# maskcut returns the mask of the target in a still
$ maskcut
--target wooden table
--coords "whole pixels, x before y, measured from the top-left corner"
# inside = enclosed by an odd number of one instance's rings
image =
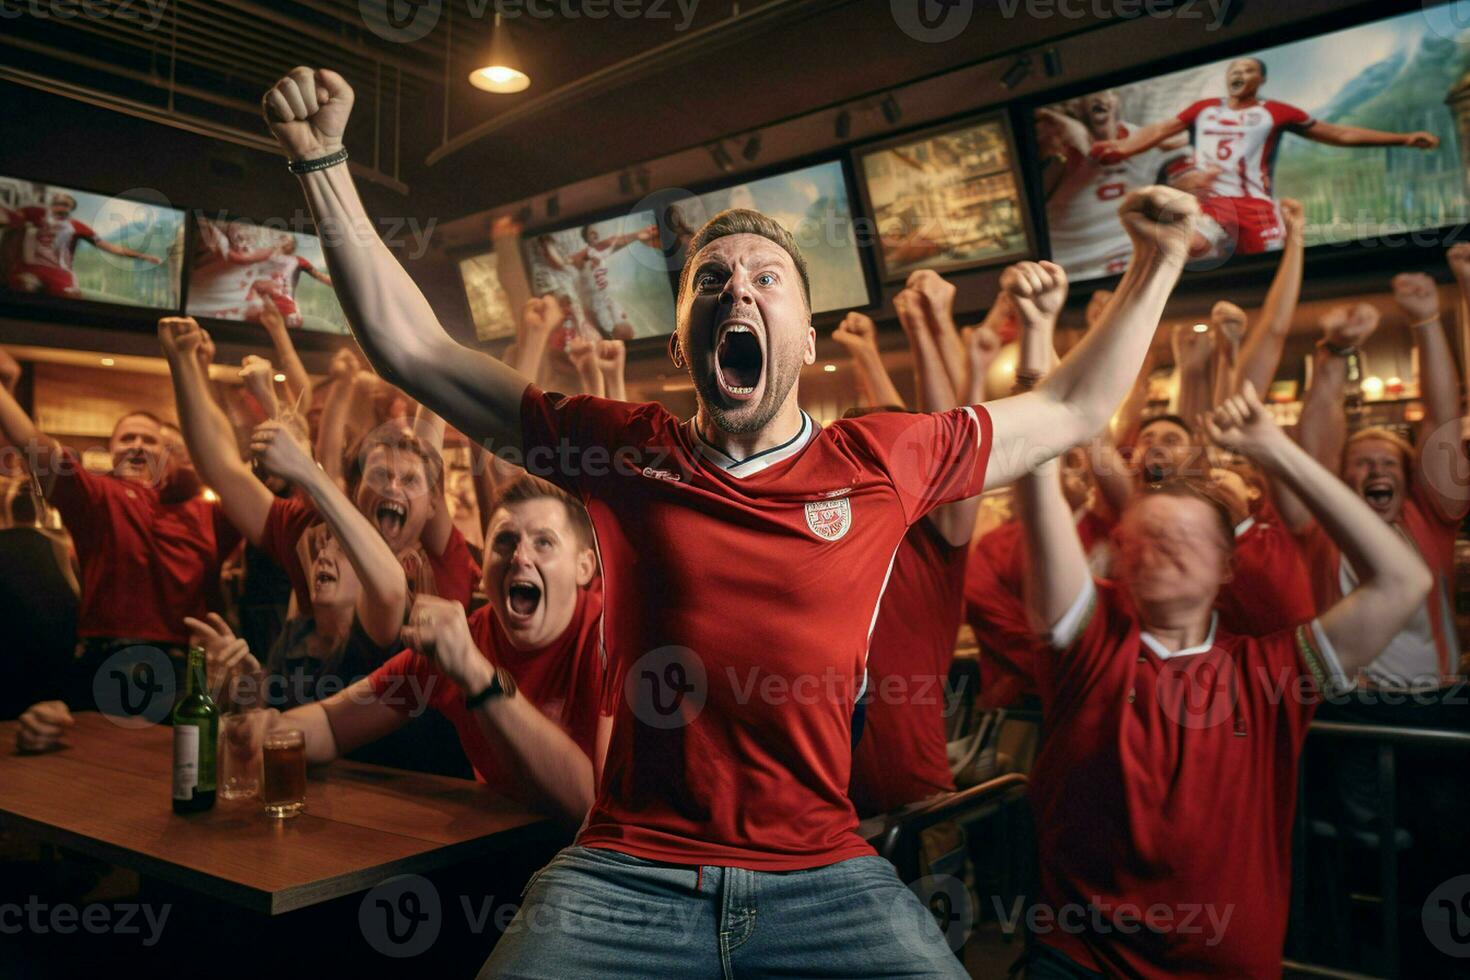
[[[0,825],[271,916],[365,890],[396,874],[431,872],[462,861],[552,840],[564,833],[544,817],[507,802],[478,783],[345,761],[309,771],[306,812],[282,821],[266,817],[258,800],[222,801],[206,813],[176,816],[171,807],[172,733],[166,725],[130,730],[95,712],[78,712],[64,750],[25,756],[14,751],[17,722],[0,722]]]

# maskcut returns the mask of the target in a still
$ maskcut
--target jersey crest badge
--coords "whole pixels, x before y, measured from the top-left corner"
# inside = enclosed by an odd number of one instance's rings
[[[810,530],[819,537],[828,541],[835,541],[843,537],[851,527],[852,521],[850,501],[847,497],[807,502],[804,506],[806,522]]]

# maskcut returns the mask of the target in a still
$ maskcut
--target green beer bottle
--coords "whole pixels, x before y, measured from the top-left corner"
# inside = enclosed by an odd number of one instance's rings
[[[173,810],[178,813],[203,811],[214,807],[216,792],[216,753],[218,737],[219,712],[208,691],[204,649],[192,645],[189,649],[185,695],[175,706],[172,717],[174,742],[173,757]]]

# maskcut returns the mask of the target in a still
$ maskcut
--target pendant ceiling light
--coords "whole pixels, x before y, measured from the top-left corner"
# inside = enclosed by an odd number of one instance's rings
[[[511,94],[526,90],[530,85],[530,78],[521,68],[522,64],[513,47],[508,28],[502,23],[501,14],[497,11],[494,22],[489,56],[485,66],[476,69],[470,73],[469,80],[477,88],[499,94]]]

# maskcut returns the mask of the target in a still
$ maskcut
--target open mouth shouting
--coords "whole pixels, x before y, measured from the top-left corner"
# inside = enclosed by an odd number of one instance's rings
[[[1395,487],[1391,481],[1382,479],[1374,479],[1363,484],[1362,495],[1365,501],[1377,512],[1381,514],[1386,514],[1391,511],[1396,495]]]
[[[540,586],[525,577],[506,580],[506,601],[509,617],[514,623],[521,624],[529,622],[540,608],[543,594]]]
[[[375,513],[378,529],[385,540],[392,541],[401,533],[407,520],[408,512],[406,505],[396,501],[384,500],[379,503]]]
[[[745,402],[754,399],[763,379],[765,359],[764,347],[760,336],[749,322],[732,319],[724,322],[717,329],[715,345],[715,372],[719,391],[733,402]]]

